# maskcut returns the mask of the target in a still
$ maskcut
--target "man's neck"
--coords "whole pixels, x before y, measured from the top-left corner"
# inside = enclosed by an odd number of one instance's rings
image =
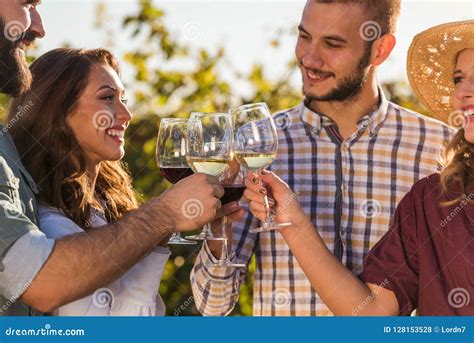
[[[378,86],[375,77],[372,82],[368,81],[361,90],[361,92],[354,98],[346,101],[338,102],[330,102],[312,101],[308,106],[313,111],[325,115],[335,122],[342,137],[346,139],[352,136],[357,129],[357,124],[361,118],[374,110],[379,103],[380,96]]]

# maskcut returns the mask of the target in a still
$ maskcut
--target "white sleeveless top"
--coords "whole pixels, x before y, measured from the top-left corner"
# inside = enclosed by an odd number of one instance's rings
[[[165,306],[158,292],[165,265],[170,255],[168,248],[158,246],[147,256],[140,261],[119,279],[107,286],[96,290],[93,294],[65,305],[50,313],[56,316],[163,316],[165,312]],[[81,228],[56,208],[39,205],[40,228],[48,238],[56,239],[73,234],[83,232]],[[102,212],[93,209],[90,222],[92,228],[97,228],[108,224]]]

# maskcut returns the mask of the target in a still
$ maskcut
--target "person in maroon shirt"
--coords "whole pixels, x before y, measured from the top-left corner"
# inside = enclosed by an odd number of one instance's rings
[[[327,248],[316,229],[303,212],[293,191],[272,172],[262,171],[261,176],[267,187],[260,189],[254,176],[249,173],[244,196],[249,200],[252,213],[262,221],[265,217],[265,208],[261,194],[267,192],[272,198],[272,210],[278,222],[290,222],[294,225],[279,230],[314,288],[335,315],[410,315],[416,308],[419,314],[425,316],[474,315],[474,82],[474,20],[444,24],[426,31],[416,36],[409,51],[408,64],[409,79],[415,92],[431,111],[432,116],[462,126],[446,150],[446,161],[442,172],[427,177],[417,182],[398,205],[389,232],[375,245],[366,258],[362,274],[357,277],[342,265]]]

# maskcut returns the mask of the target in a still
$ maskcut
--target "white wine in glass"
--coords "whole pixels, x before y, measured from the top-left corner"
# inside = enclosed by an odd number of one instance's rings
[[[227,160],[213,158],[209,158],[189,157],[187,160],[188,164],[190,165],[194,172],[199,173],[203,173],[208,175],[217,176],[221,175],[227,168],[230,162]]]
[[[255,173],[261,187],[264,187],[261,178],[259,177],[260,171],[270,166],[273,161],[276,157],[278,149],[278,135],[275,123],[266,103],[258,103],[238,107],[230,110],[233,120],[235,133],[234,142],[234,154],[238,161],[244,166]],[[264,195],[264,204],[266,212],[266,220],[261,223],[261,227],[248,230],[252,233],[257,233],[270,231],[285,227],[291,226],[291,223],[276,223],[273,218],[268,201],[267,195]]]
[[[237,159],[245,168],[256,171],[260,169],[263,169],[271,165],[271,164],[276,157],[276,153],[266,153],[244,152],[234,152]]]
[[[205,113],[193,112],[190,117],[188,127],[186,143],[186,154],[187,162],[194,172],[218,177],[226,171],[230,162],[233,158],[233,129],[231,116],[227,113]],[[219,240],[224,241],[228,238],[214,236],[208,222],[200,234],[186,237],[187,239],[196,240]]]

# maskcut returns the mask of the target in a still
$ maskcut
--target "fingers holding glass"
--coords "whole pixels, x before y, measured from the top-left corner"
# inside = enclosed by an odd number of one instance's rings
[[[244,166],[255,174],[250,181],[259,188],[258,192],[262,195],[266,216],[262,222],[262,226],[258,228],[249,230],[253,233],[265,232],[285,227],[291,226],[291,223],[276,223],[271,212],[267,192],[259,175],[265,168],[269,167],[275,158],[278,150],[278,135],[275,123],[267,106],[265,103],[246,105],[230,110],[232,116],[234,121],[235,139],[234,147],[236,159]]]

